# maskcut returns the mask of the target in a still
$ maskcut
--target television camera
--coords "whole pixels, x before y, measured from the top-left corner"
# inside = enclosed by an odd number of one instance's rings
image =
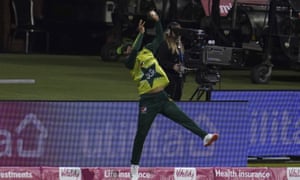
[[[171,30],[176,34],[180,35],[183,43],[185,47],[185,71],[195,71],[195,81],[200,85],[193,94],[190,99],[191,101],[195,96],[198,101],[205,92],[206,94],[206,100],[210,100],[210,94],[213,87],[216,83],[220,81],[221,76],[219,70],[221,66],[244,66],[244,59],[243,57],[244,53],[241,48],[229,47],[215,45],[215,41],[209,38],[205,31],[201,29],[181,28],[175,28]]]

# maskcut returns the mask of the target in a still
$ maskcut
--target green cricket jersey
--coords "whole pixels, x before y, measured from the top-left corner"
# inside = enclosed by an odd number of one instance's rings
[[[139,34],[136,39],[133,45],[133,49],[131,53],[126,62],[126,67],[129,68],[134,81],[136,81],[138,85],[138,92],[140,95],[148,92],[159,87],[166,87],[169,82],[168,77],[159,64],[157,60],[154,56],[154,54],[157,50],[160,44],[163,40],[163,32],[162,27],[160,22],[157,22],[155,26],[156,28],[156,35],[155,39],[144,47],[139,51],[141,44],[142,44],[143,34]]]

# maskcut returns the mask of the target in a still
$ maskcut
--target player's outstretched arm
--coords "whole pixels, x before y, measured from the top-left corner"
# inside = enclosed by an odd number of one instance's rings
[[[133,43],[128,57],[125,62],[126,67],[130,69],[132,69],[134,67],[135,61],[137,54],[140,49],[142,45],[143,37],[145,30],[145,26],[144,28],[145,22],[146,21],[140,20],[138,25],[137,29],[139,32],[139,33]]]
[[[161,24],[159,15],[153,10],[149,12],[149,16],[151,20],[155,21],[155,25],[156,35],[152,42],[146,45],[146,49],[147,48],[153,52],[155,54],[160,45],[163,41],[163,29]]]

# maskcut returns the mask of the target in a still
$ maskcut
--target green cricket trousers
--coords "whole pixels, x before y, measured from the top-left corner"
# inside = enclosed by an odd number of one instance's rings
[[[159,113],[163,115],[184,127],[189,130],[203,139],[208,133],[203,130],[190,118],[170,99],[165,91],[160,92],[151,94],[147,94],[141,95],[139,103],[139,110],[137,130],[134,141],[131,163],[132,164],[138,165],[140,160],[143,148],[144,142],[152,124],[155,118]]]

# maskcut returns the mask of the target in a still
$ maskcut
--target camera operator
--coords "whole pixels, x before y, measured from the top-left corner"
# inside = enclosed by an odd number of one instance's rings
[[[165,90],[174,101],[180,101],[182,94],[185,76],[184,78],[184,47],[181,41],[181,37],[179,33],[179,29],[181,29],[181,27],[179,23],[175,22],[170,22],[172,23],[169,23],[166,30],[165,31],[164,36],[164,40],[161,45],[156,55],[159,62],[162,67],[166,73],[170,81],[169,85],[167,86]]]

